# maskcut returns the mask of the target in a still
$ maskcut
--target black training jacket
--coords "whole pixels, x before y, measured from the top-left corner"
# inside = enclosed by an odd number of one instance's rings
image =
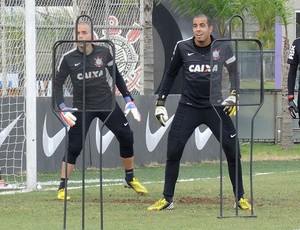
[[[221,92],[222,84],[221,85],[223,66],[224,66],[228,69],[231,84],[230,89],[236,89],[239,84],[239,79],[237,78],[236,65],[236,59],[228,42],[227,41],[217,42],[213,44],[213,49],[211,49],[211,44],[206,47],[197,47],[194,41],[194,37],[177,42],[173,54],[169,67],[164,77],[159,93],[159,100],[165,100],[169,93],[181,67],[183,67],[183,73],[181,97],[179,102],[200,108],[204,108],[211,105],[211,101],[214,100],[221,102],[222,98]],[[214,99],[210,99],[210,88],[211,74],[212,72],[215,80],[212,89]],[[213,64],[211,70],[211,59]],[[214,37],[211,37],[213,42]]]
[[[92,53],[86,56],[85,70],[85,74],[86,109],[95,110],[108,107],[111,103],[112,91],[107,80],[106,69],[112,76],[113,68],[113,58],[108,48],[102,46],[94,45]],[[55,81],[55,99],[58,106],[64,101],[63,94],[63,84],[69,75],[73,86],[73,107],[75,108],[82,109],[83,95],[83,54],[76,47],[63,55],[58,66],[58,70]],[[131,96],[127,88],[124,80],[116,67],[116,85],[123,96]]]
[[[290,46],[289,55],[287,61],[288,64],[290,64],[290,69],[288,75],[288,94],[290,95],[294,95],[295,81],[296,81],[297,73],[297,68],[300,63],[300,38],[298,38],[294,40],[291,47]]]

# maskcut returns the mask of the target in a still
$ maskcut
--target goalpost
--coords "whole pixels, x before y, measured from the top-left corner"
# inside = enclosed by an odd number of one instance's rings
[[[26,188],[30,190],[36,189],[37,175],[37,164],[36,127],[36,92],[35,88],[36,64],[36,40],[35,17],[35,0],[25,0],[25,39],[26,61],[25,69],[26,67],[25,81],[26,95],[25,93],[26,103],[26,167]]]
[[[36,120],[37,116],[36,97],[52,97],[51,71],[52,47],[57,40],[74,40],[74,24],[77,17],[82,14],[87,14],[93,19],[95,31],[101,39],[110,39],[116,46],[116,61],[128,87],[133,95],[143,94],[143,56],[143,31],[142,24],[143,0],[58,0],[22,0],[14,1],[0,0],[0,56],[0,111],[0,174],[4,184],[0,182],[0,190],[7,184],[15,188],[35,189],[37,181],[37,153]],[[65,96],[72,96],[70,85],[65,85]]]

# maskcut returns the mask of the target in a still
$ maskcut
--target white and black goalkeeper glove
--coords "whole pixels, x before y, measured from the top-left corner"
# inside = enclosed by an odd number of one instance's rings
[[[75,108],[64,107],[60,113],[60,115],[64,122],[65,126],[69,126],[71,127],[75,125],[76,123],[77,118],[71,113],[79,109]]]
[[[137,120],[139,122],[141,121],[141,117],[140,113],[137,108],[135,104],[132,100],[131,97],[127,96],[125,97],[124,98],[124,99],[126,103],[124,111],[125,116],[126,116],[131,112],[135,120]]]
[[[168,114],[166,109],[164,105],[165,103],[165,101],[159,100],[156,102],[155,115],[155,116],[159,123],[163,126],[165,126],[167,121],[168,121]]]
[[[294,101],[294,96],[292,95],[288,95],[288,109],[290,114],[293,119],[296,119],[296,113],[298,113],[298,109]]]
[[[228,116],[234,116],[236,112],[237,107],[236,105],[237,99],[237,95],[235,90],[232,90],[232,91],[229,97],[225,99],[221,104],[225,106],[223,110]]]

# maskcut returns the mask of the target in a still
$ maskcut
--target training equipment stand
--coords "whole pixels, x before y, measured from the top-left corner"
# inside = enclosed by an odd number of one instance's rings
[[[217,218],[246,217],[255,217],[254,212],[253,181],[253,137],[254,121],[256,116],[263,104],[264,97],[263,90],[263,58],[262,45],[260,41],[256,39],[246,39],[244,33],[244,22],[242,17],[238,15],[234,15],[229,20],[227,25],[229,26],[229,38],[216,39],[212,42],[211,49],[211,68],[210,91],[210,100],[220,119],[220,173],[220,214]],[[222,134],[223,128],[222,120],[220,114],[223,110],[224,105],[223,105],[215,98],[219,98],[220,78],[222,79],[222,88],[221,92],[223,99],[227,98],[230,92],[229,87],[224,80],[229,77],[217,67],[221,66],[222,57],[219,55],[220,49],[225,43],[228,43],[232,49],[233,54],[236,58],[235,75],[236,76],[234,82],[231,78],[231,84],[235,84],[236,88],[236,101],[234,105],[236,108],[236,114],[232,118],[234,122],[237,137],[235,143],[236,153],[235,157],[236,159],[235,182],[236,186],[235,191],[235,203],[238,204],[238,183],[239,137],[239,124],[238,122],[239,114],[246,110],[247,110],[247,115],[252,114],[250,128],[251,135],[250,144],[249,175],[250,174],[249,182],[250,192],[250,202],[252,207],[251,211],[245,210],[241,215],[238,205],[234,205],[235,215],[224,215],[223,194],[223,170],[222,166],[223,160],[223,150],[222,145],[224,138]],[[242,38],[232,38],[232,22],[234,18],[240,19],[242,28]],[[243,71],[247,68],[251,65],[257,64],[252,71]],[[252,91],[252,95],[244,96]],[[252,77],[252,72],[255,73]]]

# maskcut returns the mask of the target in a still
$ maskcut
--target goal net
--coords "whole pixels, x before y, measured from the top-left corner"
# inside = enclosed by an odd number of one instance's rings
[[[0,170],[1,176],[0,189],[7,187],[13,182],[22,185],[24,181],[23,175],[24,159],[25,133],[24,80],[25,59],[24,38],[25,33],[24,16],[24,3],[14,7],[5,6],[5,1],[1,1],[0,16],[1,14],[0,29],[0,53],[1,57],[0,62],[0,118]]]
[[[52,67],[52,49],[55,42],[59,40],[74,40],[74,27],[77,17],[84,14],[92,18],[95,31],[100,39],[109,39],[114,43],[116,50],[116,62],[132,95],[138,95],[142,93],[141,84],[142,80],[141,61],[142,28],[141,23],[141,5],[140,0],[83,0],[79,1],[73,0],[35,0],[36,50],[36,83],[35,88],[37,97],[52,97],[52,83],[51,79]],[[9,184],[26,185],[26,155],[25,151],[26,137],[25,122],[27,113],[25,113],[26,92],[25,85],[26,78],[25,65],[25,54],[31,50],[25,50],[25,40],[26,34],[35,32],[25,30],[25,0],[13,1],[1,0],[0,13],[1,17],[0,28],[1,39],[0,46],[0,97],[1,102],[0,143],[0,165],[2,182]],[[72,96],[71,84],[65,84],[65,96]],[[117,90],[116,95],[121,95]]]

